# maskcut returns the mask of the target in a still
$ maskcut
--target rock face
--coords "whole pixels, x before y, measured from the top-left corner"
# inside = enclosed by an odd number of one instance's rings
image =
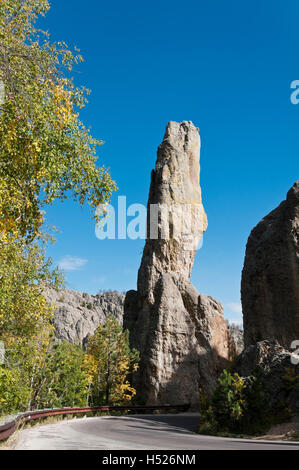
[[[122,325],[123,313],[123,307],[125,295],[115,291],[107,292],[93,296],[86,293],[82,293],[72,290],[67,290],[57,291],[53,289],[46,289],[45,296],[50,304],[54,304],[57,308],[54,315],[55,335],[58,340],[65,340],[69,342],[85,345],[89,336],[93,334],[96,328],[105,321],[106,316],[110,314],[114,315]]]
[[[229,359],[232,361],[241,354],[244,349],[244,333],[242,329],[237,325],[233,324],[229,324],[228,326],[229,346]]]
[[[200,137],[197,128],[190,122],[185,121],[181,123],[169,122],[163,141],[158,150],[156,166],[152,173],[148,203],[147,238],[138,275],[137,291],[129,291],[126,296],[124,311],[124,327],[130,330],[131,346],[139,350],[141,354],[140,368],[134,383],[141,403],[154,404],[171,404],[188,402],[195,406],[199,405],[199,387],[210,393],[214,387],[217,373],[226,363],[228,356],[228,329],[224,318],[222,305],[213,298],[198,293],[189,280],[198,244],[207,226],[207,220],[202,203],[199,182]]]
[[[237,359],[234,365],[234,371],[244,378],[249,382],[252,374],[257,372],[267,396],[270,410],[274,413],[280,412],[286,409],[290,409],[292,413],[299,414],[299,357],[289,351],[285,350],[277,341],[262,341],[246,348]]]
[[[158,149],[156,168],[152,171],[148,205],[148,222],[147,226],[148,238],[144,251],[138,276],[138,291],[142,296],[152,295],[154,286],[162,273],[176,273],[186,279],[190,278],[197,247],[207,226],[207,218],[202,204],[199,177],[200,170],[199,161],[201,143],[198,129],[190,122],[184,122],[180,124],[172,121],[167,125],[164,139]],[[157,221],[155,217],[157,212],[161,213]]]
[[[245,260],[242,276],[241,288],[243,312],[245,347],[262,340],[276,340],[288,350],[291,346],[292,341],[299,340],[299,179],[288,192],[286,200],[268,215],[252,230],[247,244]]]

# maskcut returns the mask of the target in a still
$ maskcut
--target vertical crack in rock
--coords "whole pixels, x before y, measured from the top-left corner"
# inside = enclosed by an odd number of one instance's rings
[[[290,349],[292,341],[299,340],[299,179],[289,191],[286,199],[274,210],[259,222],[257,226],[252,230],[248,240],[242,278],[241,288],[244,328],[245,348],[263,340],[277,340],[283,347]]]
[[[152,172],[147,215],[147,238],[138,274],[137,291],[129,291],[126,296],[124,310],[124,327],[129,329],[131,346],[137,348],[141,354],[139,371],[134,379],[140,403],[159,404],[190,403],[195,406],[199,406],[199,392],[200,386],[209,395],[215,386],[217,374],[226,365],[228,357],[228,328],[223,315],[223,308],[217,300],[197,292],[193,285],[189,281],[198,245],[207,227],[207,219],[202,203],[199,181],[200,169],[199,163],[201,142],[198,130],[191,122],[185,121],[181,123],[169,122],[163,141],[158,149],[156,167]]]

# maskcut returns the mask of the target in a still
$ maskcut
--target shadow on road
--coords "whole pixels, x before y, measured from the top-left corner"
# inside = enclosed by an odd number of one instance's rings
[[[128,427],[147,431],[150,429],[146,426],[146,422],[151,422],[151,428],[156,428],[157,431],[175,432],[175,433],[184,435],[188,434],[192,435],[198,428],[200,418],[199,415],[145,415],[132,415],[124,417],[111,417],[108,419],[118,421],[123,418],[128,425]],[[253,444],[258,447],[265,446],[265,441],[252,440],[247,438],[237,438],[236,442],[252,445]],[[299,448],[299,442],[284,441],[286,442],[268,441],[267,439],[266,445],[273,446],[281,445],[282,446],[292,446]],[[226,441],[234,441],[234,438],[224,438],[212,436],[204,436],[207,440],[211,439],[216,441],[219,439]],[[143,427],[141,420],[145,422]],[[167,427],[162,426],[165,423]],[[198,437],[202,437],[199,434]]]
[[[169,427],[168,429],[160,426],[165,423],[168,426],[172,427],[171,431],[184,434],[188,433],[192,433],[196,431],[198,427],[200,418],[199,419],[199,415],[181,415],[177,414],[177,415],[132,415],[124,417],[126,423],[130,423],[129,425],[133,427],[143,429],[147,429],[146,426],[141,426],[140,420],[147,421],[151,422],[151,426],[156,426],[158,430],[170,431]],[[109,420],[119,420],[119,417],[110,417]],[[138,420],[138,423],[135,421]]]

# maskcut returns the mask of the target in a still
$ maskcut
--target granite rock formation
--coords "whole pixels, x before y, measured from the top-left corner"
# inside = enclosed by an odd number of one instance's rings
[[[258,375],[260,381],[266,394],[270,410],[274,416],[289,409],[294,414],[299,414],[299,356],[295,356],[295,351],[291,352],[283,348],[278,342],[274,341],[262,341],[247,347],[236,360],[234,366],[234,371],[244,378],[246,382],[250,383],[254,375]]]
[[[57,291],[53,289],[47,289],[44,294],[49,303],[57,307],[54,315],[55,337],[60,341],[64,340],[73,343],[81,344],[85,346],[89,336],[93,334],[96,328],[105,321],[106,316],[110,314],[114,315],[122,325],[123,315],[123,307],[125,295],[115,291],[109,291],[94,296],[87,293],[82,293],[72,290],[65,290]]]
[[[171,404],[188,402],[195,406],[199,405],[199,390],[201,386],[209,395],[214,388],[217,374],[226,364],[228,357],[228,329],[223,314],[223,308],[217,300],[197,292],[189,280],[198,245],[207,227],[207,218],[202,204],[199,180],[200,137],[197,128],[190,122],[185,121],[181,123],[171,122],[167,125],[164,139],[158,149],[156,166],[152,173],[148,203],[147,238],[138,275],[137,291],[129,291],[126,296],[124,310],[124,327],[129,329],[131,345],[140,351],[141,355],[139,370],[134,383],[141,403],[152,404]]]
[[[232,362],[233,361],[241,354],[244,349],[244,333],[240,326],[233,323],[232,324],[228,324],[229,352],[229,358]]]
[[[253,229],[248,240],[241,284],[245,347],[263,340],[276,340],[287,349],[291,348],[291,343],[295,340],[299,340],[299,179],[289,191],[285,200]]]

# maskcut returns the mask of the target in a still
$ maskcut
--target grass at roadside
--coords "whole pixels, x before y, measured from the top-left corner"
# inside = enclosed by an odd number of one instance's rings
[[[254,434],[239,433],[235,433],[223,431],[218,431],[214,426],[209,423],[204,423],[198,427],[197,433],[201,435],[206,435],[218,437],[238,438],[243,439],[268,440],[273,440],[288,441],[299,442],[299,415],[294,416],[292,420],[284,423],[276,424],[270,426],[265,432],[264,430]]]

